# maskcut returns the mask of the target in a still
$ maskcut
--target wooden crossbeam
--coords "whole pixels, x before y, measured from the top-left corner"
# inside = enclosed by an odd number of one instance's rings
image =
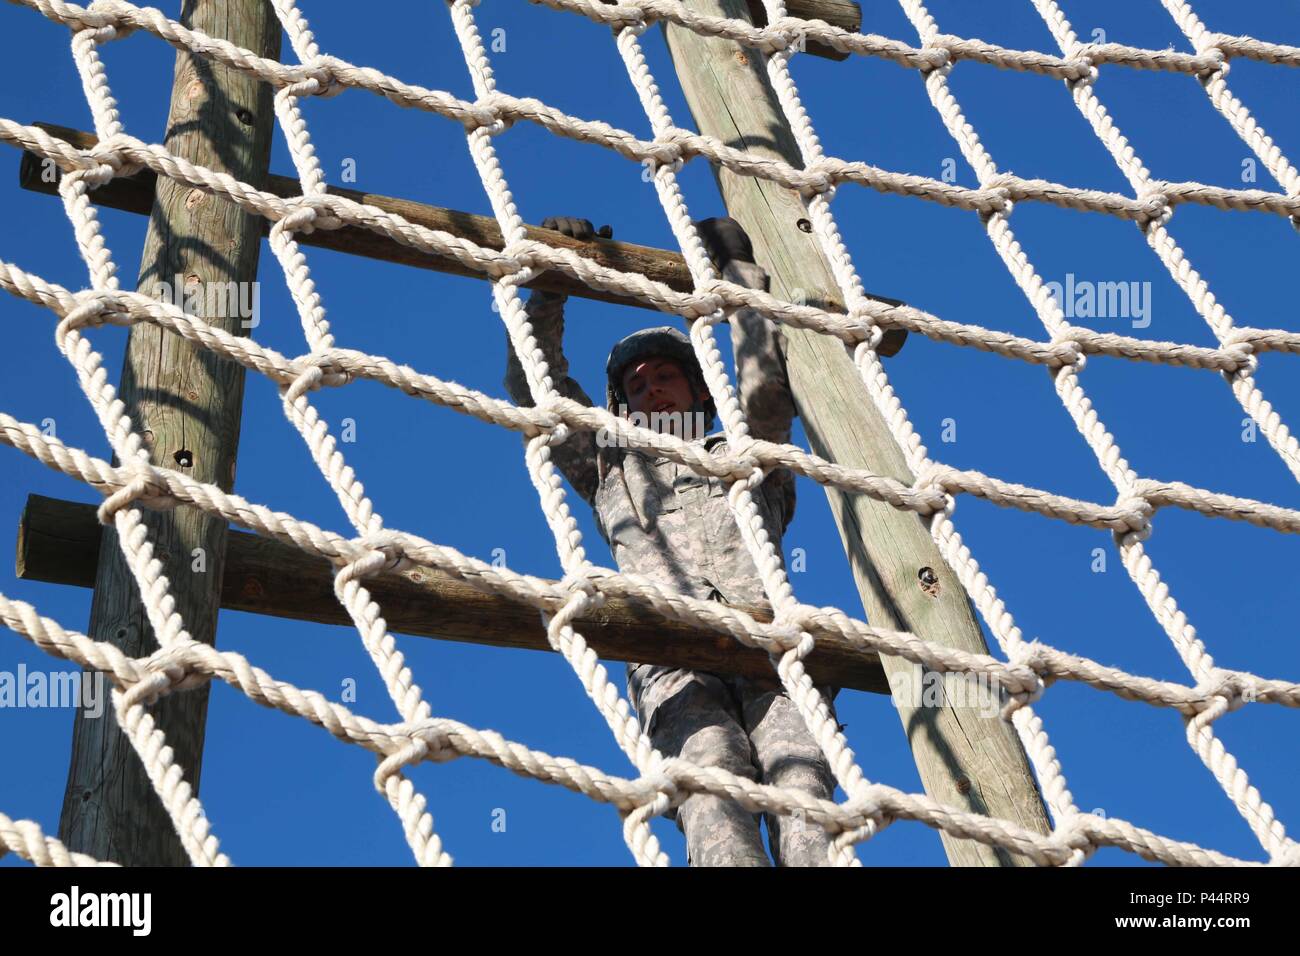
[[[606,267],[640,274],[684,293],[694,288],[688,265],[679,252],[601,238],[581,242],[554,230],[527,225],[527,237],[554,247],[570,249]],[[422,251],[360,227],[346,226],[336,229],[294,234],[301,244],[419,268],[482,279],[489,278],[453,258]],[[501,249],[505,245],[495,218],[388,196],[329,186],[327,192],[398,215],[417,225],[457,235],[486,248]],[[93,201],[104,206],[143,215],[150,214],[157,176],[147,169],[128,177],[117,178],[90,193]],[[556,270],[547,270],[525,286],[624,305],[651,308],[646,302],[590,287]],[[36,154],[24,150],[18,173],[21,188],[57,196],[58,170]],[[91,149],[99,142],[94,133],[40,122],[32,124],[79,149]],[[298,179],[272,174],[267,175],[264,190],[285,199],[302,195]],[[885,333],[879,352],[890,357],[902,349],[908,331],[892,328]],[[901,299],[871,295],[879,301],[901,306]],[[262,221],[263,236],[270,230],[271,222]]]
[[[394,633],[501,647],[551,651],[536,607],[484,592],[446,573],[425,569],[369,577],[365,583]],[[226,564],[219,603],[222,608],[348,627],[353,625],[332,590],[335,568],[327,561],[275,540],[230,529],[226,541]],[[773,666],[765,652],[741,644],[728,635],[701,630],[662,617],[648,606],[610,596],[604,607],[577,621],[576,627],[601,658],[674,666],[755,677],[773,675]],[[30,494],[18,526],[17,573],[18,578],[87,587],[93,586],[102,530],[93,506]],[[826,635],[806,660],[810,675],[819,683],[878,693],[890,692],[878,656]],[[742,607],[745,612],[762,621],[771,621],[771,613],[759,608]]]

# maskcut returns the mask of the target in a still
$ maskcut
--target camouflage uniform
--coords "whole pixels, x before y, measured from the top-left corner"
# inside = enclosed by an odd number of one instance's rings
[[[552,450],[552,459],[594,511],[596,522],[620,569],[652,578],[692,597],[770,608],[756,568],[728,506],[726,482],[699,474],[649,450],[599,446],[595,432],[582,432]],[[835,783],[826,759],[776,676],[759,680],[653,665],[627,664],[628,692],[644,731],[658,751],[769,784],[794,788],[830,800]],[[739,396],[753,437],[788,443],[794,410],[787,380],[781,329],[760,313],[740,308],[730,318]],[[771,866],[762,846],[757,817],[732,801],[697,793],[684,801],[673,816],[686,836],[691,866]],[[564,295],[534,290],[526,307],[555,388],[563,395],[585,404],[595,404],[571,376],[562,349]],[[778,866],[826,865],[829,838],[820,826],[766,814],[771,848]],[[795,509],[795,485],[788,469],[770,472],[754,497],[771,540],[779,545]],[[731,261],[724,266],[723,278],[753,288],[767,288],[767,273],[753,262]],[[506,387],[518,405],[533,404],[523,372],[508,341]],[[726,454],[726,436],[718,431],[699,440],[714,454]],[[607,403],[617,415],[615,384],[611,383]],[[829,704],[836,691],[822,687]],[[699,375],[692,355],[690,374]]]

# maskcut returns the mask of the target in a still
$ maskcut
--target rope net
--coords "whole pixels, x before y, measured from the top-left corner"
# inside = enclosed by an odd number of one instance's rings
[[[1232,58],[1300,67],[1300,48],[1211,32],[1181,0],[1162,0],[1195,53],[1080,42],[1054,0],[1030,0],[1059,46],[1059,53],[1017,50],[944,34],[919,0],[900,0],[920,45],[788,17],[782,0],[764,0],[769,26],[702,15],[670,0],[539,0],[547,6],[608,25],[653,131],[653,140],[498,91],[470,0],[447,5],[474,87],[471,102],[323,54],[293,0],[273,1],[298,63],[280,63],[185,27],[157,10],[112,0],[81,7],[55,0],[13,0],[66,27],[99,142],[82,151],[33,127],[0,118],[0,139],[55,162],[63,172],[59,188],[91,285],[75,293],[0,261],[0,286],[57,314],[56,344],[72,365],[120,464],[112,465],[0,412],[0,440],[104,494],[99,519],[114,526],[160,648],[136,660],[0,594],[2,622],[48,653],[109,675],[113,707],[195,865],[228,865],[201,806],[148,709],[161,696],[219,678],[259,703],[305,719],[377,756],[374,783],[396,812],[418,864],[451,864],[424,800],[404,772],[419,762],[471,756],[614,806],[637,864],[668,864],[649,822],[693,793],[709,793],[823,827],[834,835],[830,863],[860,866],[854,847],[900,818],[1019,854],[1038,865],[1078,865],[1103,846],[1173,865],[1238,865],[1252,862],[1078,809],[1034,704],[1054,681],[1072,681],[1182,715],[1186,739],[1254,833],[1269,864],[1300,864],[1300,849],[1215,733],[1215,721],[1249,701],[1300,706],[1300,684],[1216,666],[1143,549],[1157,509],[1175,507],[1289,533],[1300,531],[1300,511],[1135,474],[1091,404],[1080,377],[1091,353],[1217,371],[1293,474],[1300,479],[1300,448],[1255,382],[1258,352],[1300,353],[1300,333],[1237,325],[1189,262],[1167,227],[1181,203],[1300,218],[1300,176],[1226,84]],[[365,379],[523,434],[527,466],[565,573],[556,583],[500,567],[385,525],[312,404],[313,392]],[[782,684],[826,754],[846,800],[820,800],[658,754],[573,622],[612,595],[640,602],[668,618],[723,633],[768,653]],[[552,648],[563,655],[637,773],[620,777],[433,714],[363,582],[377,571],[432,568],[539,610]],[[398,719],[377,723],[318,693],[277,680],[242,657],[190,639],[145,531],[139,510],[186,504],[333,562],[336,592],[390,693]],[[276,382],[283,407],[350,519],[349,533],[334,533],[152,463],[83,328],[140,323],[160,326]],[[894,655],[938,672],[983,675],[1007,692],[1005,711],[1034,769],[1053,827],[1046,835],[868,780],[802,663],[820,637],[834,636],[869,654]],[[774,466],[917,513],[983,617],[1001,656],[963,652],[798,601],[751,493]],[[522,408],[384,358],[336,346],[296,235],[347,224],[456,261],[486,276],[537,405]],[[549,450],[574,430],[600,430],[732,484],[728,500],[776,615],[771,623],[590,562]],[[206,323],[177,306],[122,289],[89,197],[94,187],[145,168],[233,202],[271,221],[270,240],[300,317],[308,350],[292,358]],[[1050,368],[1059,399],[1117,491],[1113,504],[1074,499],[933,461],[913,430],[874,350],[890,327]],[[953,525],[956,496],[965,492],[1001,505],[1111,532],[1127,571],[1189,672],[1186,683],[1149,679],[1023,637]],[[520,287],[548,268],[685,318],[731,450],[721,456],[563,397],[554,388],[520,297]],[[459,122],[505,241],[498,251],[327,192],[299,101],[358,88]],[[138,30],[267,82],[303,189],[301,197],[280,198],[139,140],[123,129],[99,54],[100,45]],[[527,239],[492,139],[520,120],[650,165],[659,199],[695,282],[689,293]],[[1039,341],[868,299],[831,213],[831,199],[845,182],[977,212],[997,253],[1045,327]],[[911,484],[825,460],[797,447],[752,439],[714,338],[714,327],[739,306],[843,341],[915,476]],[[1071,325],[1015,238],[1009,216],[1019,202],[1038,202],[1132,220],[1216,336],[1213,349],[1099,333]],[[920,71],[932,104],[979,179],[975,190],[824,155],[789,71],[789,58],[808,41]],[[799,191],[847,310],[830,313],[721,280],[706,255],[675,180],[683,164],[698,156]],[[1126,196],[1001,173],[949,90],[948,73],[961,59],[1060,78],[1133,189]],[[642,53],[640,36],[657,19],[759,50],[802,155],[802,168],[752,155],[673,124]],[[1100,64],[1190,74],[1282,188],[1280,192],[1153,180],[1104,107],[1097,91]],[[27,822],[0,815],[0,850],[46,865],[95,864]]]

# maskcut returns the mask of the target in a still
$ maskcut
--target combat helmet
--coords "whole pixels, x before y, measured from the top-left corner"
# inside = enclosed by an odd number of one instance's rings
[[[622,385],[622,374],[633,361],[650,357],[665,357],[676,361],[691,379],[705,394],[702,410],[705,414],[711,427],[716,418],[716,405],[705,387],[703,375],[689,337],[677,328],[670,326],[661,326],[637,331],[620,340],[611,350],[607,363],[607,409],[615,414],[619,414],[619,408],[628,404]]]

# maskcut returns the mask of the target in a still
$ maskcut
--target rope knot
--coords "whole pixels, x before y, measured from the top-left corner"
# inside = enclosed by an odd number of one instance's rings
[[[117,168],[110,162],[105,160],[92,167],[87,167],[66,171],[57,184],[61,195],[66,190],[72,191],[75,196],[77,184],[84,183],[88,192],[106,184],[117,176]]]
[[[142,164],[131,161],[125,154],[126,150],[133,148],[139,141],[126,133],[119,133],[98,142],[87,152],[87,156],[101,166],[112,167],[114,177],[121,176],[128,176],[143,168]]]
[[[691,151],[691,142],[698,137],[690,131],[674,126],[664,133],[656,137],[650,154],[644,157],[653,159],[657,165],[673,165],[677,170]]]
[[[694,324],[699,322],[710,327],[728,320],[725,310],[730,304],[727,295],[722,291],[729,283],[719,278],[709,278],[697,281],[695,293],[689,301],[687,310],[681,313],[686,320]]]
[[[134,32],[134,28],[127,27],[114,21],[101,26],[87,27],[87,30],[93,34],[91,38],[95,44],[99,45],[123,38]],[[100,6],[100,0],[96,0],[92,4],[92,8]]]
[[[952,467],[933,460],[927,460],[923,466],[918,471],[912,486],[912,490],[919,493],[937,491],[943,494],[948,494],[944,480],[957,473]]]
[[[1222,375],[1230,381],[1234,378],[1254,375],[1258,368],[1259,359],[1255,352],[1254,342],[1250,339],[1250,332],[1242,329],[1233,329],[1225,339],[1221,351],[1229,354],[1235,362],[1235,368],[1220,370]]]
[[[1096,847],[1093,834],[1103,830],[1108,826],[1105,818],[1092,813],[1081,813],[1075,812],[1064,816],[1051,835],[1051,842],[1063,851],[1071,851],[1068,858],[1087,853]]]
[[[806,48],[807,21],[787,15],[771,20],[764,30],[766,42],[756,48],[768,55],[781,51],[804,52]]]
[[[515,118],[502,112],[511,105],[514,98],[495,90],[476,100],[473,111],[466,114],[464,124],[468,133],[480,128],[487,129],[489,136],[495,136],[509,129],[516,122]]]
[[[885,816],[880,797],[881,793],[877,787],[866,787],[859,792],[849,797],[842,805],[843,810],[852,815],[860,815],[868,822],[878,826],[884,823]]]
[[[573,432],[566,422],[559,421],[550,432],[545,441],[546,445],[553,448],[564,444]]]
[[[1013,210],[1015,201],[1013,187],[1021,183],[1023,179],[1013,173],[1006,171],[1001,171],[989,179],[982,187],[981,192],[989,194],[991,200],[987,208],[980,210],[981,214],[986,216],[995,213],[1008,214]]]
[[[657,749],[651,760],[649,768],[636,780],[647,792],[645,798],[637,801],[637,806],[644,806],[652,802],[660,794],[667,796],[669,807],[676,804],[679,791],[673,773],[680,762],[680,758],[662,755]]]
[[[159,483],[151,472],[140,471],[136,473],[125,485],[105,499],[97,510],[97,517],[101,524],[110,525],[114,523],[114,517],[118,512],[131,507],[137,500],[154,509],[173,507],[178,503],[164,484]]]
[[[1052,345],[1052,352],[1058,360],[1057,367],[1075,366],[1076,370],[1081,369],[1086,363],[1086,354],[1083,349],[1081,339],[1072,335],[1057,339]]]
[[[529,239],[522,239],[508,244],[493,256],[484,266],[486,271],[494,280],[519,287],[552,267],[551,263],[559,250]]]
[[[917,66],[923,75],[936,70],[945,70],[951,67],[953,60],[951,45],[960,41],[957,37],[950,35],[938,34],[930,40],[922,42],[924,61]]]
[[[1248,676],[1241,673],[1214,667],[1206,681],[1199,682],[1196,689],[1207,696],[1207,702],[1197,707],[1199,712],[1217,706],[1223,706],[1219,702],[1226,702],[1226,712],[1237,711],[1247,704],[1255,702],[1258,698],[1257,686]]]
[[[834,608],[821,608],[801,603],[797,603],[781,616],[781,622],[767,625],[763,628],[762,635],[772,646],[767,649],[769,654],[775,655],[787,653],[805,646],[809,650],[801,654],[801,658],[815,646],[814,630],[824,629],[822,618],[827,611],[834,612]],[[812,647],[806,642],[813,641]]]
[[[1160,180],[1150,180],[1140,191],[1138,198],[1144,205],[1139,222],[1145,225],[1155,222],[1162,224],[1167,223],[1173,214],[1173,208],[1168,197],[1168,183]]]
[[[1043,679],[1035,668],[1026,663],[1013,663],[990,675],[994,684],[1008,699],[1018,695],[1027,701],[1031,699],[1036,700],[1045,692],[1046,686]],[[1037,662],[1039,654],[1035,653],[1031,659]]]
[[[1001,717],[1009,722],[1016,711],[1035,702],[1041,698],[1050,682],[1044,679],[1041,672],[1046,669],[1047,649],[1036,640],[1027,642],[1019,641],[1012,644],[1008,652],[1008,664],[1024,673],[1023,682],[1020,689],[1014,689],[1009,683],[999,682],[1007,692],[1007,702],[1001,711]]]
[[[148,707],[153,704],[162,697],[170,693],[173,684],[172,675],[165,672],[155,672],[145,675],[127,691],[123,693],[120,699],[120,708],[124,712],[137,705]]]
[[[107,324],[118,324],[113,320],[118,319],[126,313],[121,299],[114,293],[97,290],[85,290],[73,295],[78,304],[63,317],[56,330],[56,341],[62,341],[70,333],[86,326],[97,327]]]
[[[1116,537],[1135,533],[1143,536],[1138,540],[1146,540],[1150,535],[1152,528],[1151,519],[1156,510],[1155,506],[1143,492],[1145,480],[1140,480],[1127,491],[1121,491],[1117,496],[1114,506],[1115,510],[1123,514],[1126,525],[1124,529],[1113,529]]]
[[[380,793],[386,793],[389,780],[393,778],[401,778],[403,769],[408,766],[422,762],[431,751],[431,744],[421,736],[415,736],[397,751],[380,760],[373,778],[374,785]]]
[[[1136,517],[1129,519],[1126,527],[1113,529],[1112,536],[1117,548],[1122,548],[1127,544],[1146,541],[1151,536],[1153,529],[1151,518],[1156,508],[1142,491],[1150,486],[1139,481],[1119,490],[1114,506],[1115,510],[1128,515],[1136,513]]]
[[[805,167],[802,172],[804,180],[803,184],[799,186],[799,192],[805,199],[817,194],[827,193],[836,186],[833,171],[841,165],[838,161],[827,157],[819,157]]]
[[[612,34],[617,34],[623,30],[629,30],[639,37],[653,24],[658,22],[658,17],[654,16],[653,11],[643,10],[635,6],[621,7],[628,12],[626,16],[620,15],[617,9],[600,11],[604,18],[602,22],[610,26]],[[602,4],[616,5],[617,0],[602,0]]]
[[[291,367],[300,370],[290,384],[291,399],[307,391],[313,391],[323,387],[335,387],[348,384],[353,381],[353,373],[347,370],[340,360],[343,355],[353,356],[357,354],[353,350],[330,348],[319,351],[303,354],[292,360]]]
[[[869,300],[860,300],[850,308],[848,314],[851,322],[859,326],[850,341],[856,346],[855,352],[865,346],[873,351],[879,347],[886,330],[878,322],[878,304],[874,304]]]
[[[314,232],[320,204],[317,197],[299,196],[284,201],[289,211],[272,226],[271,235],[299,233],[308,234]]]
[[[733,465],[731,472],[723,479],[731,482],[750,479],[756,471],[765,476],[769,468],[785,467],[778,462],[765,463],[760,456],[760,450],[776,448],[772,443],[750,437],[742,446],[731,451],[729,458]]]
[[[585,562],[576,569],[566,573],[559,583],[560,587],[569,592],[569,597],[564,608],[561,612],[568,620],[591,609],[604,606],[607,599],[597,584],[597,579],[603,576],[591,562]],[[575,601],[580,594],[581,598]]]
[[[1207,58],[1211,61],[1204,70],[1199,71],[1197,75],[1202,77],[1217,72],[1221,72],[1225,75],[1230,71],[1231,65],[1225,47],[1231,44],[1234,38],[1222,33],[1211,33],[1207,31],[1195,38],[1194,43],[1198,55]]]
[[[186,635],[181,639],[170,643],[158,649],[144,662],[146,671],[151,674],[164,674],[168,679],[168,690],[171,691],[197,688],[209,682],[211,676],[202,670],[191,666],[200,662],[195,658],[205,650],[206,646]]]
[[[303,366],[298,375],[283,390],[284,399],[290,403],[294,403],[302,396],[321,387],[325,377],[324,369],[311,361],[313,355],[304,356]]]
[[[314,88],[307,91],[308,95],[312,95],[322,98],[332,98],[347,88],[338,78],[336,71],[337,62],[335,58],[329,55],[320,55],[301,62],[299,70],[305,82],[314,84]]]
[[[336,593],[352,581],[359,581],[374,574],[399,569],[406,561],[405,552],[400,533],[382,528],[353,539],[351,543],[365,550],[364,554],[339,568],[335,576]]]
[[[1092,330],[1070,324],[1065,320],[1060,301],[1043,286],[1042,292],[1055,307],[1059,318],[1064,325],[1064,330],[1053,336],[1053,345],[1065,345],[1072,349],[1072,361],[1062,363],[1061,369],[1069,368],[1073,373],[1078,374],[1086,368],[1088,361],[1088,355],[1083,347],[1084,343],[1093,339],[1096,335]]]
[[[293,227],[305,233],[310,233],[316,229],[331,230],[340,228],[346,223],[334,214],[332,197],[323,194],[297,196],[285,200],[285,204],[291,211],[281,221],[288,218],[300,209],[310,209],[312,213],[310,221],[302,227]]]
[[[1099,77],[1099,70],[1097,64],[1097,58],[1099,44],[1091,43],[1076,43],[1066,58],[1082,67],[1086,63],[1086,70],[1082,69],[1078,75],[1067,80],[1067,84],[1072,88],[1079,85],[1094,85]]]

